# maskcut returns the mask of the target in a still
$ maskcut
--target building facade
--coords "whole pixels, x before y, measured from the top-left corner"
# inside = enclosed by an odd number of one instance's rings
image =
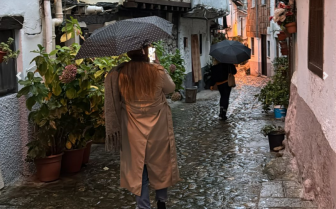
[[[330,209],[336,207],[336,108],[336,85],[335,87],[336,73],[334,67],[336,64],[336,43],[334,40],[336,28],[334,7],[336,9],[336,1],[320,0],[322,1],[304,0],[296,1],[297,7],[297,33],[294,39],[294,56],[293,58],[295,71],[291,83],[291,94],[290,103],[286,120],[286,128],[289,149],[293,154],[296,160],[301,180],[305,188],[303,197],[306,199],[315,199],[321,209]]]
[[[242,39],[247,41],[247,35],[246,31],[247,21],[247,8],[248,4],[247,0],[243,0],[239,1],[235,0],[230,0],[230,13],[226,18],[226,20],[228,28],[226,28],[226,32],[229,39],[231,39],[234,37],[240,36]]]
[[[248,14],[246,28],[248,40],[248,45],[251,49],[252,53],[250,61],[250,69],[252,75],[258,75],[273,76],[274,72],[272,66],[272,62],[276,57],[281,56],[278,45],[277,36],[281,28],[275,23],[269,19],[274,14],[274,9],[277,5],[277,0],[248,0]]]
[[[0,188],[14,181],[19,177],[30,174],[29,164],[25,163],[26,150],[26,145],[29,140],[30,132],[28,121],[28,113],[25,102],[25,98],[16,99],[16,93],[19,87],[17,83],[16,74],[20,73],[19,77],[23,78],[29,70],[35,70],[34,65],[29,63],[36,55],[30,51],[38,49],[37,46],[39,44],[43,45],[44,32],[42,26],[42,8],[39,0],[26,1],[16,0],[9,1],[5,0],[0,0],[1,7],[0,14],[0,42],[6,42],[10,36],[15,40],[13,48],[21,52],[17,60],[11,60],[8,64],[2,63],[0,65],[0,116],[1,123],[0,128]]]
[[[183,16],[179,19],[178,36],[178,47],[185,61],[186,71],[187,75],[186,76],[185,87],[188,88],[194,86],[198,86],[199,90],[204,89],[205,83],[204,85],[203,75],[205,70],[210,62],[211,58],[209,54],[213,36],[211,29],[215,27],[214,31],[220,28],[218,24],[219,20],[228,15],[230,10],[229,0],[218,1],[204,0],[191,0],[192,7],[191,11],[183,14]]]

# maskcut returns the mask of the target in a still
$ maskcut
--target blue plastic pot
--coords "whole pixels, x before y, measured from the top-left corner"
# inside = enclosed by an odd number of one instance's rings
[[[287,109],[282,106],[278,105],[276,106],[274,106],[274,111],[275,119],[282,119],[286,117]]]

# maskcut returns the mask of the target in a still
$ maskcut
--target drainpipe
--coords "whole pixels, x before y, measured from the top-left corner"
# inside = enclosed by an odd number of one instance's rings
[[[55,40],[56,36],[55,31],[55,26],[62,24],[63,20],[62,4],[62,0],[54,0],[55,8],[56,6],[56,11],[55,18],[52,19],[51,13],[51,9],[50,0],[44,0],[44,12],[45,16],[46,32],[46,52],[49,53],[55,48]]]
[[[52,39],[52,18],[51,13],[50,0],[44,0],[44,10],[45,20],[46,30],[45,28],[46,36],[46,52],[49,53],[52,51],[53,44]]]
[[[56,45],[55,40],[56,36],[55,31],[55,27],[61,25],[63,21],[63,17],[62,4],[62,0],[54,0],[55,9],[55,18],[52,19],[52,46],[54,50]]]
[[[103,13],[104,11],[103,7],[99,6],[87,6],[85,13],[86,14],[92,14]]]
[[[259,36],[259,29],[258,14],[258,1],[256,1],[256,6],[255,4],[256,12],[256,36],[258,39],[258,48],[257,46],[258,52],[257,51],[258,56],[258,60],[257,58],[258,66],[258,73],[261,72],[260,75],[261,73],[262,75],[262,70],[261,68],[263,67],[261,65],[262,59],[261,62],[259,62],[260,58],[259,54],[260,50],[259,45],[260,45],[259,41],[260,43]],[[260,68],[261,70],[260,72]]]

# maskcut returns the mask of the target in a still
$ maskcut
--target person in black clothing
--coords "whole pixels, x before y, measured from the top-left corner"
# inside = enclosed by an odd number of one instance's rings
[[[231,87],[228,86],[228,74],[230,73],[234,75],[238,72],[237,71],[236,68],[234,64],[220,63],[219,64],[217,60],[215,60],[214,64],[211,68],[211,85],[210,89],[212,90],[216,83],[221,96],[220,101],[220,112],[219,116],[222,120],[226,120],[227,118],[226,114],[228,109],[229,103],[229,99],[231,91]]]

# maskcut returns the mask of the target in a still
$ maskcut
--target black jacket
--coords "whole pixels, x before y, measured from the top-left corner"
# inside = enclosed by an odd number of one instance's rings
[[[218,82],[222,82],[226,80],[228,80],[228,75],[230,71],[234,76],[237,72],[235,65],[233,64],[219,63],[219,64],[212,66],[210,70],[211,70],[211,84],[209,85],[213,86]]]

